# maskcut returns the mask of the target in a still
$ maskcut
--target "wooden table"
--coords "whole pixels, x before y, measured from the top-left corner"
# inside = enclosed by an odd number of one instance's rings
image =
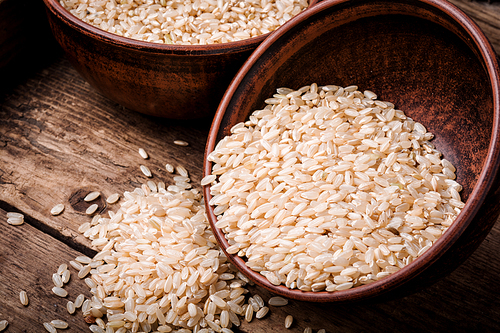
[[[87,332],[87,326],[80,312],[72,316],[65,310],[67,299],[73,300],[80,293],[90,296],[87,286],[73,274],[67,288],[69,294],[66,299],[53,295],[51,276],[58,266],[81,254],[93,255],[89,241],[76,230],[89,219],[81,202],[82,195],[90,191],[99,191],[105,196],[134,189],[148,179],[139,171],[139,164],[146,164],[154,174],[153,180],[171,182],[172,176],[165,169],[165,164],[183,165],[189,170],[194,184],[200,182],[204,147],[211,119],[185,122],[151,118],[128,110],[101,96],[84,81],[58,50],[54,49],[22,55],[7,69],[0,71],[0,134],[0,232],[3,236],[0,241],[0,320],[5,319],[10,323],[7,332],[43,332],[42,323],[60,318],[70,324],[69,332]],[[285,308],[271,308],[271,314],[263,319],[241,324],[241,332],[285,332],[283,325],[286,314],[293,314],[295,322],[290,331],[301,332],[308,326],[316,330],[323,328],[328,332],[500,332],[500,255],[500,224],[497,224],[476,252],[452,274],[429,288],[404,298],[383,303],[345,305],[304,303],[293,301]],[[500,53],[500,4],[451,0],[474,18]],[[6,212],[23,212],[26,223],[16,227],[7,224]],[[66,209],[60,216],[52,216],[49,211],[56,203],[65,203]],[[19,301],[20,290],[28,291],[30,303],[26,308]],[[260,287],[250,288],[267,300],[271,295]],[[144,161],[137,152],[143,146],[151,157]],[[187,147],[177,146],[172,142],[177,139],[189,142]]]

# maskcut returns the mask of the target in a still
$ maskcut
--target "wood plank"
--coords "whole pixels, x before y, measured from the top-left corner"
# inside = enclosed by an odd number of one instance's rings
[[[493,2],[489,3],[485,1],[455,0],[448,0],[461,9],[472,18],[475,22],[480,27],[491,43],[498,54],[500,54],[500,2]]]
[[[198,184],[200,180],[205,141],[211,121],[206,119],[186,122],[154,118],[130,111],[106,99],[89,86],[76,72],[65,59],[60,59],[49,67],[35,74],[28,81],[0,100],[0,148],[0,198],[7,204],[25,212],[41,223],[38,227],[58,233],[69,242],[87,244],[86,240],[76,231],[79,225],[90,218],[84,213],[88,204],[70,206],[70,198],[79,193],[80,203],[83,196],[90,191],[100,191],[103,197],[133,189],[149,180],[138,168],[141,164],[149,167],[153,174],[153,181],[171,181],[172,176],[165,170],[165,164],[183,165],[191,172],[193,183]],[[56,218],[50,215],[50,208],[59,203],[65,203],[66,211]],[[150,158],[145,160],[137,153],[140,146],[150,153]],[[173,143],[176,139],[190,142],[186,148]]]
[[[51,289],[53,285],[51,278],[52,274],[56,272],[60,264],[67,262],[82,254],[26,223],[20,226],[12,226],[6,223],[6,212],[0,208],[0,232],[2,236],[0,243],[0,296],[0,320],[8,320],[9,324],[8,329],[4,332],[44,332],[43,323],[58,319],[69,322],[69,332],[81,332],[89,330],[80,310],[72,316],[66,311],[67,300],[73,300],[81,293],[85,294],[88,299],[91,295],[86,285],[77,276],[77,272],[70,267],[71,273],[71,279],[64,289],[68,291],[67,298],[62,298],[52,293]],[[29,303],[26,307],[20,303],[19,294],[22,289],[28,293]]]
[[[0,231],[4,236],[0,242],[0,281],[5,287],[0,288],[0,319],[8,319],[11,323],[7,332],[42,331],[41,323],[66,314],[65,301],[52,294],[46,285],[51,285],[50,277],[62,260],[67,261],[80,253],[70,247],[89,254],[88,241],[76,231],[78,226],[90,219],[84,212],[86,206],[81,199],[88,191],[99,190],[104,196],[129,190],[148,180],[139,170],[140,163],[149,166],[155,175],[151,180],[169,182],[172,176],[165,171],[164,163],[184,164],[191,173],[194,183],[198,183],[201,177],[204,144],[211,120],[183,122],[158,119],[131,112],[106,99],[93,90],[72,68],[64,58],[57,58],[51,65],[35,73],[8,93],[0,89],[0,193],[0,208],[21,210],[28,215],[30,224],[14,227],[5,224],[5,211],[0,209]],[[471,258],[448,277],[427,289],[405,298],[384,303],[347,305],[315,304],[291,301],[288,307],[273,308],[266,318],[242,324],[241,332],[284,332],[283,324],[286,314],[291,314],[297,319],[289,332],[302,332],[307,325],[316,330],[324,327],[329,332],[382,332],[391,331],[460,332],[500,330],[500,288],[496,282],[500,269],[500,226],[498,222],[490,234]],[[500,53],[500,8],[498,3],[470,2],[466,0],[451,0],[477,21],[496,49]],[[71,300],[80,292],[90,295],[83,282],[73,278],[68,287]],[[29,288],[31,304],[26,309],[17,301],[20,288]],[[64,317],[76,331],[85,331],[86,327],[81,316]],[[48,211],[59,202],[65,203],[66,211],[54,218]],[[137,152],[141,146],[150,153],[150,159],[144,161]],[[189,147],[180,147],[173,144],[175,138],[191,142]],[[273,295],[255,286],[252,290],[267,299]],[[34,263],[38,269],[26,269]]]

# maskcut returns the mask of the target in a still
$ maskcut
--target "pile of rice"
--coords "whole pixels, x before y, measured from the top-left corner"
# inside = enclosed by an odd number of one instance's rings
[[[459,194],[462,188],[455,180],[455,169],[430,142],[433,137],[423,125],[407,117],[391,103],[379,101],[372,91],[359,92],[357,87],[320,86],[313,84],[295,90],[280,87],[274,96],[266,100],[267,107],[254,111],[247,121],[234,126],[230,135],[221,140],[207,158],[213,163],[212,174],[202,179],[202,185],[211,185],[211,200],[217,219],[216,226],[222,229],[229,243],[228,252],[245,258],[247,266],[265,276],[272,284],[305,291],[333,291],[342,290],[376,281],[403,268],[427,250],[447,230],[464,206]]]
[[[89,0],[59,0],[62,6],[83,21],[104,30],[118,35],[148,42],[183,45],[201,45],[230,42],[247,39],[271,32],[308,7],[308,0],[247,0],[241,1],[229,0]]]
[[[85,280],[93,296],[87,306],[83,305],[83,315],[97,320],[101,326],[91,325],[92,332],[169,332],[173,330],[180,332],[232,332],[230,326],[240,326],[240,315],[250,321],[254,312],[259,311],[264,306],[251,307],[244,298],[248,291],[244,287],[249,280],[229,264],[217,244],[207,221],[202,197],[197,189],[190,189],[189,178],[175,175],[176,184],[167,187],[161,182],[157,184],[151,181],[131,192],[125,192],[121,206],[116,213],[109,211],[109,217],[97,216],[80,229],[100,251],[94,258],[88,259],[87,272],[78,276],[83,279],[89,271],[90,277]]]

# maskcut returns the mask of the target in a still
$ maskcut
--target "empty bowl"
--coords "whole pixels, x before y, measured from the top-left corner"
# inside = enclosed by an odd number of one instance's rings
[[[231,128],[238,123],[247,121],[251,112],[264,108],[266,99],[272,97],[277,88],[287,87],[295,90],[310,84],[347,86],[357,85],[361,91],[368,90],[375,92],[379,100],[391,102],[413,120],[422,124],[435,135],[432,143],[456,168],[457,181],[463,186],[461,196],[465,205],[452,225],[429,249],[403,268],[379,280],[349,289],[330,292],[324,291],[302,291],[272,284],[263,276],[245,265],[245,258],[225,252],[229,259],[250,279],[274,293],[294,299],[319,302],[349,302],[387,299],[402,296],[429,285],[452,271],[474,251],[487,234],[500,213],[493,203],[500,199],[498,174],[499,158],[500,73],[497,58],[490,44],[478,27],[466,14],[448,2],[435,0],[407,1],[325,0],[289,21],[260,45],[245,63],[228,88],[217,110],[208,138],[204,168],[205,176],[211,174],[213,164],[207,158],[220,140],[231,133]],[[215,226],[217,219],[213,207],[208,204],[212,198],[210,185],[205,185],[204,192],[209,220],[221,247],[225,250],[230,246],[223,231]]]

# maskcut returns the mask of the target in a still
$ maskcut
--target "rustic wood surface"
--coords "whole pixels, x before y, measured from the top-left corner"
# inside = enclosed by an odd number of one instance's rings
[[[69,332],[86,332],[86,325],[80,312],[70,316],[65,310],[67,299],[73,300],[80,293],[90,295],[86,286],[72,270],[72,279],[66,288],[70,294],[65,300],[51,293],[51,275],[61,263],[67,262],[81,253],[93,255],[90,244],[77,230],[82,223],[89,221],[82,198],[89,191],[100,191],[103,197],[133,189],[148,180],[138,169],[141,164],[148,166],[153,172],[152,180],[170,182],[172,176],[165,170],[165,164],[184,165],[189,171],[194,183],[200,183],[204,145],[211,119],[185,122],[153,118],[129,111],[101,96],[85,82],[58,51],[53,50],[50,61],[36,61],[37,66],[27,66],[14,62],[8,74],[0,71],[0,140],[0,231],[3,235],[0,242],[0,318],[10,321],[6,332],[43,332],[42,323],[55,319],[63,319],[70,323]],[[241,324],[241,332],[301,332],[308,326],[316,330],[323,328],[328,332],[500,332],[500,287],[497,281],[500,274],[500,223],[497,223],[487,238],[470,258],[449,276],[429,288],[404,298],[383,303],[343,305],[306,303],[291,301],[287,307],[271,308],[271,313],[263,319]],[[480,25],[496,49],[500,53],[500,4],[462,0],[451,0],[466,12]],[[6,214],[10,211],[22,212],[26,217],[26,224],[16,227],[6,224]],[[60,202],[67,207],[61,215],[53,217],[49,210]],[[286,314],[293,314],[295,321],[290,331],[282,327]],[[26,308],[19,301],[19,292],[23,289],[28,292],[30,303]],[[266,300],[272,295],[260,288],[251,288]],[[137,152],[141,146],[151,155],[146,161]],[[177,146],[172,142],[177,139],[189,142],[187,147]],[[115,207],[101,202],[100,209],[104,212]]]

